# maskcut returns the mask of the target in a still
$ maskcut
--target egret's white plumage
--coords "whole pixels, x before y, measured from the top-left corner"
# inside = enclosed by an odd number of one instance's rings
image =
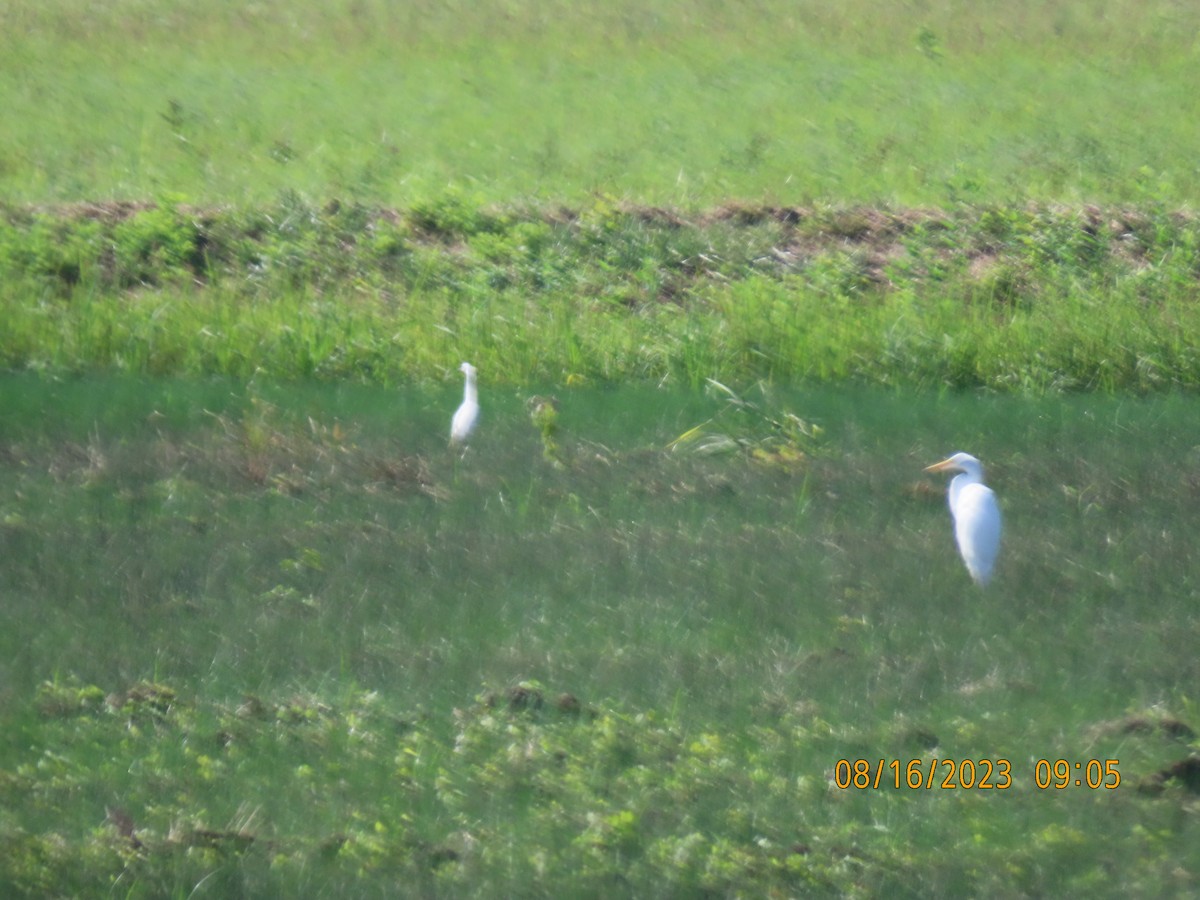
[[[465,376],[464,399],[452,418],[450,438],[451,444],[457,444],[464,443],[473,432],[477,424],[479,416],[479,407],[476,380],[476,368],[468,362],[463,362],[460,367]]]
[[[1001,516],[994,492],[984,484],[982,466],[979,460],[967,453],[959,452],[945,460],[925,468],[926,472],[958,472],[949,485],[948,500],[955,527],[955,536],[960,553],[973,580],[983,587],[989,581],[998,551],[1001,534]]]

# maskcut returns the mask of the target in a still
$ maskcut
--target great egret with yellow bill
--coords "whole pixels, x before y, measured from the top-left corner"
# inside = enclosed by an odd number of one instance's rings
[[[982,465],[976,457],[959,451],[947,459],[926,468],[926,472],[958,472],[949,484],[948,501],[954,523],[955,536],[960,553],[973,580],[981,586],[986,586],[991,577],[999,546],[1002,528],[1000,511],[993,491],[983,483]]]

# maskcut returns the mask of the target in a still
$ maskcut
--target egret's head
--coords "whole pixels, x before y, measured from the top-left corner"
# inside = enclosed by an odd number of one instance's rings
[[[463,361],[459,367],[460,371],[467,375],[474,375],[477,370],[471,363]]]
[[[927,467],[924,471],[933,473],[952,472],[958,472],[967,473],[978,478],[982,476],[982,465],[976,457],[964,452],[959,452],[944,460]]]

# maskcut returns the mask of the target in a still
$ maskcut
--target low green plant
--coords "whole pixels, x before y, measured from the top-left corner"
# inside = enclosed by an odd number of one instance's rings
[[[673,451],[685,450],[704,455],[741,452],[758,462],[788,466],[807,464],[812,453],[817,451],[823,430],[820,426],[809,422],[789,410],[767,409],[761,404],[748,401],[720,382],[709,378],[708,386],[713,394],[723,398],[723,405],[719,411],[704,422],[690,428],[667,445]],[[761,382],[758,387],[770,402],[769,394]]]
[[[196,212],[188,212],[176,202],[163,201],[114,223],[105,250],[112,260],[112,279],[118,287],[145,285],[163,277],[193,277],[203,274],[207,266],[202,241],[203,227]]]
[[[561,468],[565,465],[564,455],[559,440],[558,407],[558,399],[533,396],[527,402],[531,421],[538,433],[542,444],[543,458],[556,467]]]

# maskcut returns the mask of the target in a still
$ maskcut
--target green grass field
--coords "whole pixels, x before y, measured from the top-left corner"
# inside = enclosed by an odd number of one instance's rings
[[[1196,860],[1194,781],[1181,768],[1194,738],[1197,618],[1192,557],[1196,410],[1189,399],[943,397],[833,388],[726,396],[631,388],[561,392],[556,464],[547,458],[520,391],[484,389],[485,427],[462,460],[442,444],[455,394],[338,386],[247,389],[237,383],[7,378],[2,390],[4,583],[3,881],[8,892],[94,892],[112,886],[129,896],[248,893],[386,893],[400,883],[452,894],[902,893],[1159,894],[1188,890]],[[985,593],[971,585],[953,549],[943,484],[920,469],[960,445],[984,453],[1008,526],[997,582]],[[1009,760],[1008,790],[837,788],[837,760]],[[1120,788],[1037,788],[1037,760],[1117,760]],[[791,413],[810,423],[809,434],[774,427]]]
[[[178,196],[199,204],[270,202],[287,189],[312,197],[409,205],[455,186],[493,202],[579,203],[596,191],[642,202],[691,207],[736,200],[919,204],[1027,201],[1196,203],[1200,186],[1191,125],[1200,115],[1193,79],[1199,11],[1178,2],[1028,3],[978,11],[943,2],[818,4],[766,0],[735,9],[702,0],[638,3],[393,3],[353,0],[322,4],[220,2],[200,9],[167,0],[130,0],[100,5],[68,0],[45,4],[19,0],[6,4],[0,42],[0,87],[7,109],[0,131],[0,196],[20,203]]]
[[[1193,896],[1200,890],[1196,531],[1200,276],[1195,69],[1200,12],[1183,3],[784,3],[332,3],[16,2],[0,5],[0,861],[0,896],[852,897]],[[956,555],[943,481],[920,470],[960,448],[982,457],[1007,529],[994,584],[976,589]],[[463,358],[480,366],[483,423],[464,456],[445,445]]]

